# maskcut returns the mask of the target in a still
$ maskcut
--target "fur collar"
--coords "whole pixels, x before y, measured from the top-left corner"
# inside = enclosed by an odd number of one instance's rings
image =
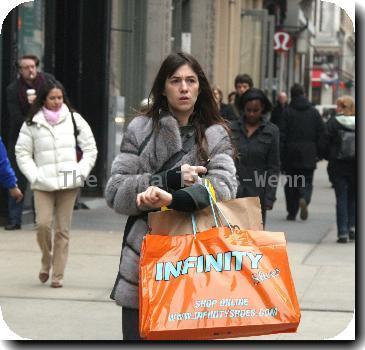
[[[171,114],[166,114],[161,116],[159,128],[151,137],[143,149],[139,156],[140,167],[140,171],[145,172],[154,172],[161,168],[165,162],[182,149],[182,141],[178,122]],[[145,116],[138,116],[133,119],[129,126],[129,131],[131,131],[139,149],[143,141],[152,133],[152,119]],[[227,133],[221,125],[213,125],[206,130],[206,136],[208,148],[208,153],[211,153],[217,145],[221,142],[223,138],[228,137]],[[186,162],[190,164],[198,165],[196,157],[196,145],[192,149],[177,165],[177,166]]]
[[[142,171],[152,172],[162,167],[162,165],[176,153],[182,149],[182,142],[178,122],[172,115],[163,115],[159,122],[159,129],[155,132],[144,147],[139,158]],[[149,136],[152,131],[152,122],[151,118],[145,116],[135,117],[131,124],[132,130],[136,137],[138,146],[139,148],[144,140]]]

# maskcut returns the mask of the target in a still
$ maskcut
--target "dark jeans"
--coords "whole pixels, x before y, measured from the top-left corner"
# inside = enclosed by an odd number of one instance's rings
[[[139,311],[138,309],[134,309],[123,307],[122,308],[122,324],[123,336],[123,340],[137,340],[141,341],[144,339],[140,337],[139,330]]]
[[[22,216],[24,201],[25,197],[18,203],[16,203],[16,200],[9,195],[8,200],[8,224],[12,225],[17,224],[21,225],[22,221]],[[23,174],[21,173],[17,167],[15,167],[15,172],[17,179],[17,184],[19,188],[23,193],[25,196],[25,193],[27,186],[27,180]]]
[[[356,216],[356,195],[355,180],[353,176],[342,176],[340,177],[334,177],[333,182],[335,191],[336,199],[336,214],[338,234],[339,237],[347,237],[350,231],[355,230]]]
[[[295,218],[299,210],[299,199],[304,198],[308,206],[310,204],[313,188],[313,178],[314,170],[300,169],[295,169],[290,171],[286,171],[287,179],[284,190],[285,192],[286,206],[288,214],[294,218]]]
[[[22,213],[23,211],[24,197],[21,201],[17,203],[15,199],[10,196],[9,195],[8,202],[8,224],[13,225],[21,225],[22,221]]]

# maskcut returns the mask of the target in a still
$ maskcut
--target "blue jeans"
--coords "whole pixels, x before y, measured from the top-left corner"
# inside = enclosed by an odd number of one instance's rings
[[[17,203],[15,199],[10,196],[9,195],[8,204],[8,223],[11,225],[21,225],[22,221],[22,214],[23,210],[24,198],[19,202]]]
[[[336,199],[336,215],[338,234],[339,237],[347,237],[350,231],[354,231],[356,222],[356,194],[355,181],[354,176],[342,176],[340,177],[334,177],[333,182],[335,191]]]

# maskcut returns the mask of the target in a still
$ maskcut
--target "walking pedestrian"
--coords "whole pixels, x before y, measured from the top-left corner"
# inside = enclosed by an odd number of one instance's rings
[[[6,150],[1,137],[0,138],[0,182],[1,186],[9,190],[9,195],[17,202],[21,201],[23,197],[21,190],[17,187],[17,179],[9,161]]]
[[[218,200],[228,200],[234,198],[237,190],[236,172],[233,159],[233,149],[225,122],[220,116],[208,81],[199,63],[191,55],[184,53],[172,53],[164,60],[154,81],[151,92],[153,102],[146,114],[135,118],[130,123],[122,141],[120,154],[115,158],[105,192],[106,202],[118,213],[129,215],[124,234],[120,264],[117,278],[111,296],[122,307],[123,323],[123,335],[125,340],[140,340],[138,328],[139,316],[138,308],[139,256],[142,240],[148,231],[147,213],[164,206],[177,210],[189,212],[207,207],[209,203],[209,196],[201,181],[202,174],[211,181],[215,189]]]
[[[240,74],[235,77],[234,85],[236,94],[235,95],[235,100],[233,104],[229,104],[227,112],[224,117],[229,121],[239,120],[242,117],[243,113],[242,107],[239,102],[241,96],[248,90],[254,86],[252,78],[247,74]]]
[[[328,172],[334,187],[336,198],[336,217],[338,238],[337,243],[347,243],[348,239],[355,240],[356,222],[356,168],[355,145],[355,104],[354,99],[350,96],[346,95],[337,99],[337,115],[330,118],[326,125],[326,131],[323,137],[322,144],[324,157],[328,160]]]
[[[287,179],[284,190],[285,190],[286,205],[288,214],[286,219],[291,221],[295,220],[300,208],[300,218],[307,221],[308,215],[308,205],[310,204],[313,188],[313,177],[316,164],[320,157],[318,146],[324,130],[324,125],[319,113],[304,95],[304,90],[302,86],[298,84],[294,84],[290,89],[291,99],[290,104],[284,113],[283,124],[281,135],[281,151],[282,167]]]
[[[9,118],[9,125],[8,154],[12,166],[18,179],[18,186],[24,194],[27,187],[27,180],[19,169],[15,159],[15,146],[21,126],[25,120],[30,108],[40,89],[48,80],[55,78],[50,74],[38,71],[40,61],[37,56],[30,54],[26,54],[19,58],[17,64],[19,77],[11,83],[7,88],[6,92],[7,100],[7,106]],[[5,230],[16,230],[21,228],[24,199],[18,202],[10,196],[8,200],[8,223],[5,227]]]
[[[279,130],[282,129],[283,120],[284,116],[284,112],[288,105],[288,98],[286,92],[282,91],[279,95],[277,101],[277,102],[272,111],[270,121],[274,124],[278,126]]]
[[[28,120],[22,125],[15,149],[17,162],[20,169],[29,181],[34,192],[37,232],[37,239],[42,255],[39,279],[44,284],[48,279],[52,267],[51,287],[58,288],[63,286],[64,273],[68,256],[71,222],[74,204],[78,191],[94,166],[97,154],[95,142],[91,129],[84,119],[72,109],[63,86],[59,81],[48,81],[41,89],[30,111]],[[55,232],[52,251],[52,226],[53,216],[55,216],[54,228]],[[78,163],[76,146],[82,150],[82,157]]]
[[[241,97],[240,104],[240,108],[244,110],[244,115],[238,120],[231,123],[232,136],[238,155],[236,162],[236,166],[239,180],[239,186],[237,194],[237,198],[246,197],[259,196],[262,210],[263,223],[265,224],[266,220],[266,211],[271,210],[276,199],[276,191],[278,183],[280,170],[279,139],[279,129],[275,125],[264,118],[265,114],[271,111],[272,104],[262,90],[251,88]]]
[[[226,118],[228,107],[228,105],[224,103],[223,102],[223,94],[221,90],[218,86],[213,86],[212,89],[213,95],[218,107],[219,113],[221,117]]]

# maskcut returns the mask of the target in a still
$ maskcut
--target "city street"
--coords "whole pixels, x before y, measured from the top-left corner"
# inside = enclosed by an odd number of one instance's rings
[[[171,196],[158,189],[139,190],[147,184],[179,189],[178,166],[187,162],[184,184],[194,184],[205,170],[194,165],[206,166],[219,190],[234,192],[233,164],[227,155],[234,146],[237,156],[236,169],[242,195],[259,195],[266,208],[271,208],[275,194],[267,187],[276,182],[280,167],[286,171],[288,179],[299,185],[302,179],[290,171],[301,168],[306,179],[311,179],[311,171],[319,158],[314,176],[313,193],[307,216],[308,186],[301,193],[302,218],[288,220],[284,193],[285,177],[281,175],[273,209],[266,211],[266,231],[285,233],[290,268],[301,312],[301,319],[297,332],[228,339],[214,343],[225,347],[235,339],[240,347],[253,340],[263,346],[269,340],[355,340],[355,269],[355,250],[361,251],[358,239],[346,242],[347,231],[354,226],[354,195],[356,191],[358,111],[355,20],[360,13],[354,1],[314,0],[152,0],[87,0],[9,0],[1,24],[0,57],[1,93],[0,144],[0,350],[4,339],[15,340],[83,341],[82,345],[89,346],[89,341],[115,341],[118,347],[130,331],[122,325],[122,309],[110,297],[119,268],[121,248],[127,216],[114,213],[101,195],[114,199],[121,212],[132,212],[138,191],[138,204],[158,207],[169,206],[183,211],[207,200],[198,186]],[[252,264],[252,277],[273,305],[259,305],[247,289],[245,277],[204,288],[204,296],[183,297],[194,301],[194,316],[189,310],[168,312],[170,321],[191,318],[200,322],[219,317],[235,324],[234,317],[250,317],[264,323],[260,317],[291,316],[279,303],[288,301],[276,281],[266,279],[285,275],[277,254],[269,270],[264,252],[235,251],[237,246],[215,254],[199,252],[174,264],[168,259],[157,263],[153,279],[160,280],[186,273],[193,267],[205,278],[211,279],[218,270],[245,269],[242,257]],[[122,288],[123,297],[133,301],[133,289],[137,286],[138,246],[143,237],[136,223],[131,230],[134,241],[124,255],[120,275],[127,286]],[[52,205],[62,223],[57,229],[53,276],[46,282],[50,258],[47,254],[50,239],[40,232],[52,218]],[[216,300],[219,307],[237,303],[232,296],[215,296],[215,291],[226,291],[237,284],[245,287],[236,296],[246,309],[214,310],[196,310],[207,300]],[[73,214],[66,271],[61,281],[65,264],[63,226],[68,231],[75,197],[81,182],[85,182]],[[41,275],[41,253],[37,240],[34,207],[38,209],[39,241],[44,253]],[[336,197],[328,177],[327,164],[337,191],[339,214],[336,224]],[[132,313],[123,324],[133,328],[138,316]],[[223,118],[231,130],[229,137],[221,131]],[[275,283],[277,301],[265,284]],[[264,246],[275,253],[278,243]],[[174,288],[172,293],[176,300],[181,298]],[[341,244],[337,243],[337,225]],[[40,342],[26,342],[37,347]],[[240,207],[239,217],[246,215]],[[16,346],[24,342],[7,342]]]
[[[103,198],[84,198],[83,200],[91,209],[74,211],[73,227],[70,244],[70,253],[63,288],[55,289],[51,288],[49,283],[42,285],[38,279],[40,263],[40,253],[36,242],[34,224],[24,225],[21,231],[5,231],[0,227],[0,301],[2,316],[10,329],[20,337],[37,340],[122,340],[121,311],[108,297],[113,285],[119,262],[119,256],[125,219],[107,208]],[[353,318],[355,302],[355,243],[336,244],[335,205],[334,192],[328,181],[325,162],[320,162],[314,178],[314,191],[307,221],[289,222],[285,220],[286,214],[282,185],[278,190],[278,198],[273,211],[268,213],[266,230],[285,232],[288,244],[288,254],[302,315],[301,323],[296,334],[283,334],[246,338],[240,340],[322,340],[335,337],[345,329]],[[354,326],[341,336],[344,339],[354,339]]]

